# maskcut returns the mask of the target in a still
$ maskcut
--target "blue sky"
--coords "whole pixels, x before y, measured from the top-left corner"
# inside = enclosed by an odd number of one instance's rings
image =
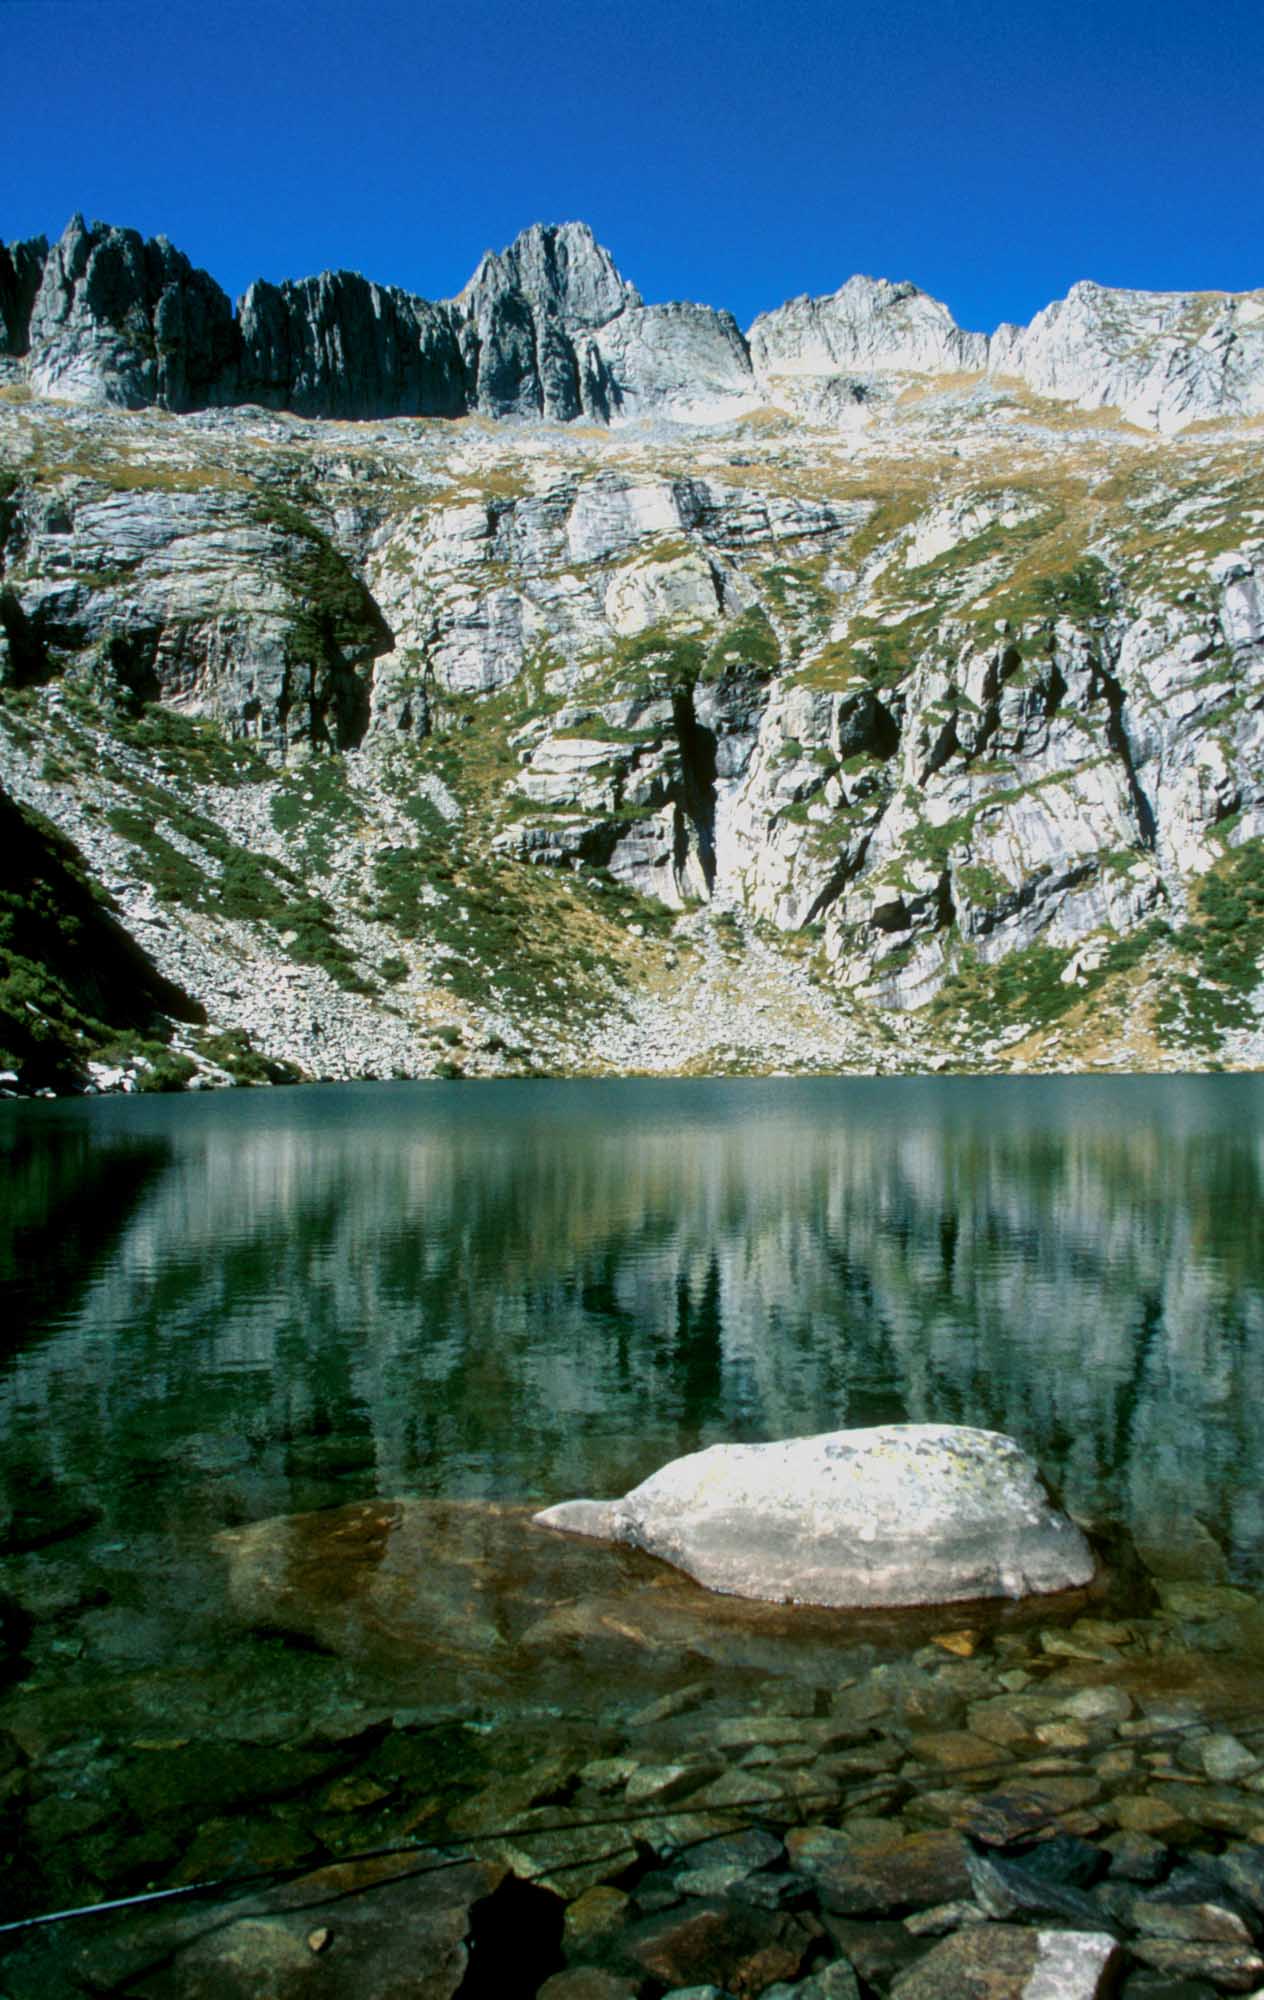
[[[485,247],[499,247],[532,220],[586,219],[648,299],[688,297],[731,308],[741,323],[796,292],[829,292],[854,271],[916,280],[974,328],[1029,316],[1079,277],[1150,288],[1243,289],[1264,284],[1264,152],[1257,137],[1264,70],[1264,11],[1255,0],[1035,5],[1019,0],[759,0],[516,0],[354,6],[312,0],[0,0],[0,239],[60,230],[72,210],[168,236],[236,296],[254,275],[278,279],[341,264],[437,298],[459,289]]]

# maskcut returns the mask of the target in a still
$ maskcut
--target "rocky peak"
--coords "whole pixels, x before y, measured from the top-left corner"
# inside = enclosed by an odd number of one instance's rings
[[[987,363],[987,337],[960,329],[946,306],[907,281],[897,283],[858,275],[848,279],[833,295],[817,298],[801,296],[773,311],[759,316],[750,328],[749,341],[756,374],[761,380],[782,375],[826,375],[849,372],[892,371],[935,373],[981,370]]]
[[[961,329],[946,306],[912,284],[854,275],[828,297],[801,296],[757,318],[745,339],[729,314],[697,304],[646,305],[584,223],[534,224],[500,252],[487,252],[457,298],[435,303],[346,271],[248,289],[236,318],[222,289],[162,236],[152,239],[75,215],[51,252],[42,239],[0,248],[0,354],[18,357],[35,390],[74,402],[183,410],[251,401],[330,418],[483,414],[557,420],[726,422],[765,402],[781,403],[835,429],[866,422],[906,375],[1017,377],[1037,393],[1090,409],[1113,405],[1132,423],[1169,433],[1206,418],[1254,417],[1264,412],[1264,293],[1138,293],[1081,281],[1024,327],[1003,325],[990,337]]]
[[[487,299],[510,293],[523,296],[537,312],[556,314],[568,331],[600,327],[626,309],[643,304],[640,293],[621,276],[608,251],[597,242],[587,223],[571,222],[558,225],[533,224],[500,253],[485,252],[473,276],[455,303],[476,317]]]
[[[463,351],[476,383],[477,408],[490,415],[542,415],[565,422],[581,415],[608,421],[616,402],[608,369],[590,335],[641,304],[640,294],[623,280],[611,258],[584,223],[558,225],[533,225],[501,253],[486,252],[468,285],[452,304],[464,320]]]
[[[74,400],[138,408],[157,402],[177,411],[197,406],[234,358],[236,337],[230,301],[215,281],[161,236],[145,241],[138,232],[93,222],[90,226],[76,213],[47,257],[29,319],[33,382],[38,389]]]
[[[1083,280],[1021,327],[1006,324],[997,329],[989,345],[989,371],[1018,377],[1039,393],[1069,400],[1084,408],[1117,406],[1126,419],[1168,433],[1200,418],[1218,415],[1255,415],[1264,411],[1264,290],[1240,294],[1150,292],[1110,288]]]

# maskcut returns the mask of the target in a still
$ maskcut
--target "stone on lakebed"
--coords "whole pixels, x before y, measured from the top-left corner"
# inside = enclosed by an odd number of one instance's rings
[[[909,1606],[1062,1591],[1089,1583],[1095,1562],[1080,1530],[1052,1504],[1033,1462],[1012,1439],[997,1433],[960,1425],[897,1424],[759,1444],[719,1444],[670,1462],[616,1501],[573,1500],[548,1508],[534,1517],[543,1526],[640,1548],[683,1570],[709,1589],[742,1597],[839,1607]]]

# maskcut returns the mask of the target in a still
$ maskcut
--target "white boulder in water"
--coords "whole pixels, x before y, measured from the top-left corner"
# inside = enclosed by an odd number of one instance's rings
[[[905,1606],[1054,1592],[1083,1585],[1093,1576],[1094,1560],[1082,1533],[1050,1500],[1035,1464],[1010,1437],[976,1428],[929,1424],[898,1424],[760,1444],[719,1444],[670,1462],[617,1501],[574,1500],[550,1507],[534,1517],[543,1526],[640,1548],[684,1570],[709,1589],[741,1597],[841,1607]]]

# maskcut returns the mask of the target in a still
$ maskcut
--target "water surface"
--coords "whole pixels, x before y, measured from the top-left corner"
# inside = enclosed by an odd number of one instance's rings
[[[0,1544],[0,1778],[8,1803],[7,1898],[20,1915],[370,1850],[428,1833],[487,1839],[509,1811],[611,1813],[591,1762],[616,1751],[653,1768],[686,1754],[731,1802],[753,1783],[745,1762],[716,1779],[713,1732],[743,1734],[767,1703],[819,1720],[840,1700],[941,1716],[1020,1682],[1119,1674],[1161,1728],[1172,1697],[1222,1715],[1254,1707],[1264,1606],[1229,1589],[1157,1599],[1129,1558],[1211,1582],[1264,1582],[1264,1248],[1260,1194],[1264,1085],[1235,1079],[516,1083],[352,1087],[0,1106]],[[982,1615],[979,1659],[948,1659],[932,1644],[945,1614],[815,1613],[716,1598],[643,1556],[549,1535],[529,1525],[531,1504],[623,1490],[667,1458],[719,1438],[757,1439],[905,1418],[980,1423],[1013,1432],[1111,1548],[1103,1597]],[[79,1926],[60,1925],[5,1959],[6,1992],[80,1990]],[[916,1787],[885,1777],[881,1743],[869,1811],[894,1809]],[[86,1927],[108,1958],[129,1912]],[[779,1785],[839,1783],[824,1764],[807,1778],[790,1763]],[[636,1835],[651,1845],[687,1837],[655,1821]],[[557,1884],[576,1894],[575,1854],[567,1847]],[[1255,1826],[1255,1794],[1234,1804],[1234,1825]],[[618,1874],[632,1851],[582,1864]]]
[[[21,1515],[57,1496],[100,1514],[99,1535],[179,1540],[223,1524],[375,1494],[537,1500],[622,1490],[666,1457],[720,1438],[754,1439],[905,1418],[981,1423],[1016,1434],[1079,1513],[1153,1534],[1174,1518],[1198,1517],[1228,1552],[1235,1579],[1261,1580],[1264,1522],[1256,1473],[1264,1443],[1264,1084],[1240,1078],[521,1083],[345,1087],[5,1107],[0,1119],[1,1430],[8,1506]]]

